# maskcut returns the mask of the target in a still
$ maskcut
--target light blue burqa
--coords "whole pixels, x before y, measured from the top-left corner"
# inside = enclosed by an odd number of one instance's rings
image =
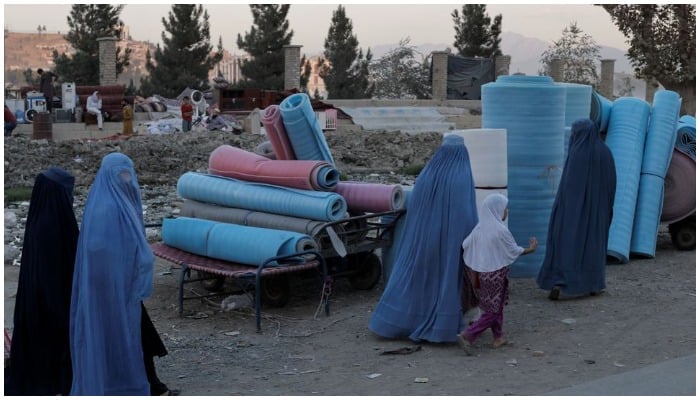
[[[141,301],[152,293],[154,256],[146,239],[142,213],[140,191],[132,161],[124,154],[112,153],[104,157],[87,199],[79,236],[73,280],[70,321],[70,343],[73,371],[72,395],[150,395],[149,385],[145,371],[141,338]]]
[[[445,342],[454,342],[457,335],[463,328],[461,305],[461,290],[463,265],[461,243],[478,222],[475,191],[468,152],[461,136],[447,135],[433,157],[426,165],[418,177],[405,216],[405,231],[400,243],[389,280],[369,323],[369,329],[378,335],[389,338],[408,338],[414,341]]]

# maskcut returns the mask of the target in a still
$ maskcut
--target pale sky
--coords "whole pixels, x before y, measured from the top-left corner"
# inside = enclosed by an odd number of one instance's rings
[[[396,44],[403,38],[410,37],[412,45],[429,44],[446,44],[452,46],[454,39],[454,24],[450,14],[455,9],[461,9],[462,3],[425,4],[421,3],[404,4],[385,2],[381,5],[352,3],[344,3],[347,17],[352,21],[354,32],[362,48],[385,44],[391,45]],[[626,39],[617,29],[608,15],[601,7],[587,4],[540,4],[532,5],[487,3],[487,13],[493,19],[498,13],[503,15],[502,31],[540,39],[551,43],[561,37],[563,29],[571,22],[576,22],[583,32],[592,36],[598,45],[604,45],[627,50]],[[48,32],[66,33],[69,29],[66,21],[71,5],[64,2],[43,2],[39,4],[20,3],[16,1],[6,1],[3,8],[5,29],[19,32],[35,32],[38,25],[46,26]],[[313,54],[322,51],[324,41],[327,36],[333,11],[337,9],[338,4],[313,4],[293,2],[288,13],[290,28],[294,32],[292,44],[302,45],[302,53]],[[220,35],[225,49],[236,54],[241,53],[236,44],[237,34],[243,35],[252,27],[252,15],[247,3],[221,3],[209,2],[204,4],[210,16],[211,43],[216,44]],[[161,43],[162,24],[161,19],[167,16],[172,4],[151,1],[149,5],[126,3],[120,17],[129,28],[133,39]]]

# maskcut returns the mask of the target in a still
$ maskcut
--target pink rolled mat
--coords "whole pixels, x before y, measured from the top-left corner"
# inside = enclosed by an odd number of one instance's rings
[[[403,208],[405,204],[405,197],[403,189],[400,185],[393,185],[347,181],[343,181],[338,183],[334,191],[344,197],[346,201],[348,210],[358,212],[378,212],[391,211]]]
[[[287,133],[282,120],[278,105],[271,105],[264,109],[261,117],[261,121],[265,129],[266,136],[271,143],[273,149],[277,160],[297,160],[292,146],[288,138]]]
[[[330,191],[334,189],[339,180],[339,172],[326,161],[314,160],[271,160],[261,155],[228,145],[220,145],[209,156],[209,173],[216,175],[253,182],[263,183],[300,189]]]
[[[676,222],[683,219],[694,212],[696,208],[696,186],[695,161],[689,156],[678,149],[674,149],[664,183],[664,195],[662,212],[660,218],[662,222],[669,223]]]

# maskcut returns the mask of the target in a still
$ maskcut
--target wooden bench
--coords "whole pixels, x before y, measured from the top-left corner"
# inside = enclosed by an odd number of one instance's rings
[[[179,313],[182,317],[184,300],[208,297],[212,295],[199,295],[188,297],[184,297],[184,284],[204,279],[189,279],[192,270],[198,271],[208,274],[226,278],[232,278],[247,281],[253,280],[255,287],[255,303],[256,325],[257,332],[261,332],[261,278],[305,270],[321,269],[324,285],[324,294],[330,296],[330,291],[325,290],[326,285],[331,285],[325,261],[317,251],[305,251],[284,256],[269,258],[257,266],[240,264],[197,255],[169,246],[162,242],[150,244],[154,255],[178,265],[182,268],[179,284]],[[329,316],[329,304],[326,296],[325,301],[325,313]]]

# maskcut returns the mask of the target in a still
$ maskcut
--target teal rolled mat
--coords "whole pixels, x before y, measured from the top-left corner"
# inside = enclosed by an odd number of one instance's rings
[[[247,182],[225,177],[191,172],[187,172],[180,177],[177,184],[177,192],[182,198],[232,207],[323,221],[336,221],[347,217],[347,205],[343,197],[336,193],[304,190],[251,182]]]
[[[163,220],[162,234],[164,243],[172,247],[203,256],[249,265],[259,265],[270,258],[292,254],[308,250],[317,250],[316,242],[307,235],[294,232],[224,223],[185,217]],[[196,246],[187,243],[196,241]]]

